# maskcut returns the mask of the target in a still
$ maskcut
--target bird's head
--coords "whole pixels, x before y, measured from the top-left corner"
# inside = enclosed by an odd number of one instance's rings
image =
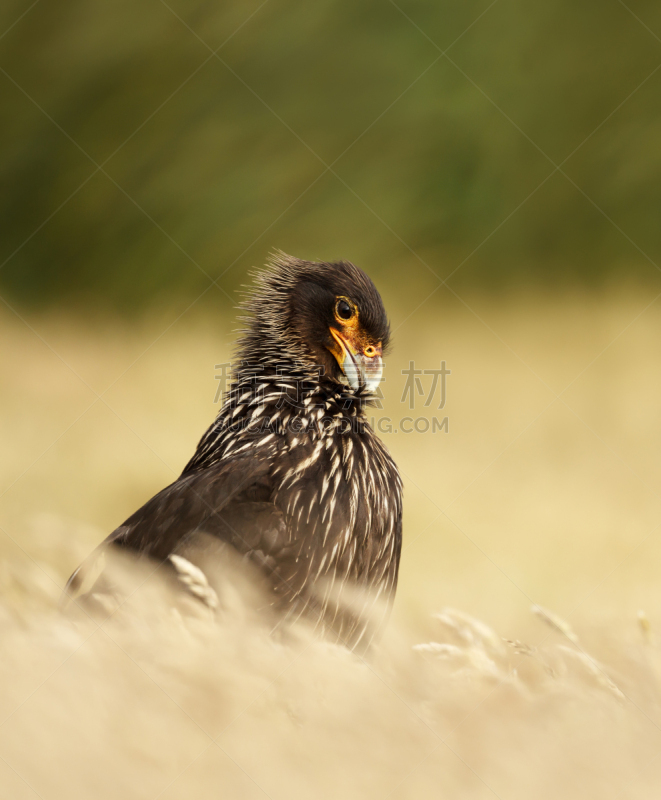
[[[349,262],[328,263],[303,261],[278,252],[272,258],[266,270],[256,274],[256,286],[242,306],[251,315],[243,320],[249,324],[240,345],[239,357],[251,361],[293,363],[305,369],[321,367],[325,375],[338,380],[344,374],[352,389],[375,390],[381,378],[383,365],[382,358],[389,342],[389,326],[382,300],[372,281],[362,270]]]

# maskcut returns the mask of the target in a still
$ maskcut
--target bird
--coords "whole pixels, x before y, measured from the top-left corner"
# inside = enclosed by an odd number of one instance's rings
[[[239,306],[241,326],[230,382],[220,410],[178,479],[155,495],[119,526],[71,576],[64,592],[70,597],[78,593],[90,563],[104,550],[119,551],[159,563],[180,564],[189,543],[200,533],[212,538],[252,565],[268,587],[270,605],[282,619],[308,618],[327,635],[353,649],[368,644],[384,624],[395,598],[402,545],[402,480],[394,460],[366,418],[382,376],[384,355],[390,344],[390,326],[380,294],[366,273],[349,261],[305,261],[276,250],[258,273]],[[383,609],[376,622],[373,609]]]

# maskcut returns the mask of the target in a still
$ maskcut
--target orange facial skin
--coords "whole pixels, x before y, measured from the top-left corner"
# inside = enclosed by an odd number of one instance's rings
[[[382,343],[371,341],[360,325],[358,309],[350,299],[345,297],[338,297],[336,303],[335,320],[338,327],[330,326],[329,330],[333,339],[332,345],[328,348],[336,359],[340,367],[353,384],[348,372],[355,373],[361,376],[363,382],[367,381],[367,373],[380,373],[381,367]],[[342,302],[351,308],[351,316],[345,320],[338,312],[338,305]]]

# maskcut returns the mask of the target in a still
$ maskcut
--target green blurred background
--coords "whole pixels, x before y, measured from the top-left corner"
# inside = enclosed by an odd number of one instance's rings
[[[520,284],[598,284],[615,279],[658,282],[661,253],[661,70],[661,5],[651,0],[529,3],[518,0],[436,2],[319,0],[309,3],[276,0],[223,3],[200,0],[61,0],[57,3],[4,0],[0,14],[0,54],[0,265],[0,290],[9,301],[28,308],[59,304],[137,312],[151,304],[193,302],[215,280],[230,295],[273,246],[307,258],[349,258],[366,267],[381,285],[420,298],[451,273],[451,286],[492,289]],[[215,288],[205,299],[220,300]]]

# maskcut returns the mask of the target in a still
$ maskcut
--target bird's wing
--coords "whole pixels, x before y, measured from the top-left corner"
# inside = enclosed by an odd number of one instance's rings
[[[89,574],[110,545],[161,561],[165,560],[195,532],[209,533],[239,546],[244,536],[250,535],[250,530],[237,530],[236,520],[246,516],[245,509],[254,506],[254,521],[263,523],[252,527],[263,527],[267,519],[266,511],[267,503],[236,503],[237,497],[247,494],[249,501],[251,488],[268,482],[270,459],[257,457],[253,454],[217,463],[208,469],[186,473],[153,497],[113,532],[81,565],[71,576],[65,588],[65,594],[70,598],[76,595]],[[237,509],[243,509],[242,515]]]

